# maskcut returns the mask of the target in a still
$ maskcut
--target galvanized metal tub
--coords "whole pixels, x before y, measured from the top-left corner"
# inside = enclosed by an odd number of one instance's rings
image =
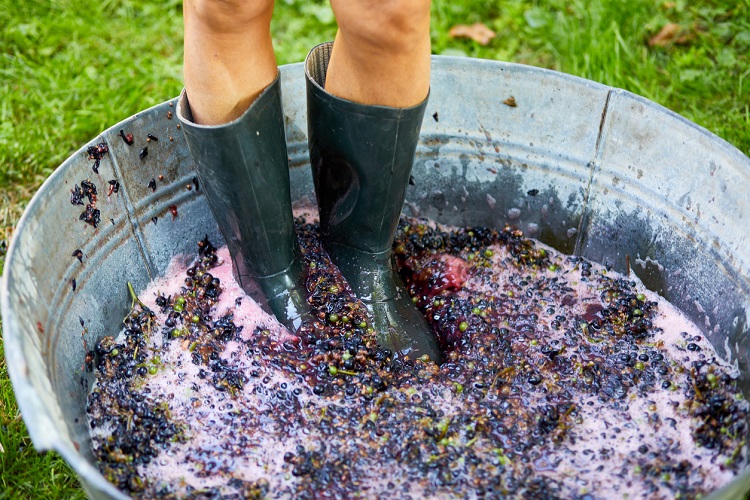
[[[651,288],[673,302],[697,323],[722,354],[739,362],[744,393],[750,396],[750,345],[748,317],[750,310],[750,159],[724,141],[666,109],[631,93],[552,71],[511,64],[459,58],[434,57],[432,89],[405,210],[408,215],[428,216],[447,223],[499,226],[510,223],[562,251],[578,254],[625,272],[627,256],[635,273]],[[7,365],[23,416],[37,449],[57,449],[76,471],[91,498],[126,498],[101,476],[94,465],[84,407],[94,377],[84,371],[84,339],[90,349],[103,335],[115,335],[129,307],[127,280],[139,291],[153,278],[165,272],[171,256],[192,251],[199,236],[222,240],[194,177],[193,165],[174,113],[174,99],[136,115],[108,129],[64,162],[43,185],[20,220],[7,257],[1,297]],[[304,81],[301,63],[281,68],[293,200],[315,199],[308,167]],[[96,229],[78,219],[83,207],[70,204],[70,189],[89,178],[98,186],[101,222]],[[750,469],[715,496],[731,499],[750,489]],[[101,143],[109,147],[95,174],[86,147]],[[135,135],[135,143],[129,147],[119,136],[119,130]],[[119,192],[107,195],[109,179],[119,181]],[[83,254],[81,263],[72,254],[79,248]],[[159,139],[145,142],[148,133]],[[517,106],[507,105],[512,95]]]

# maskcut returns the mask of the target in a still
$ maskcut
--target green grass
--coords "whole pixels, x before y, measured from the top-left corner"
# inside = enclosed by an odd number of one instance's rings
[[[750,0],[724,0],[693,2],[629,0],[461,1],[433,0],[432,48],[436,54],[463,55],[525,63],[566,72],[636,92],[678,112],[731,142],[747,155],[750,148]],[[79,146],[113,123],[177,94],[181,87],[181,1],[154,2],[119,0],[62,0],[50,2],[0,0],[0,273],[4,262],[4,249],[27,202],[44,179]],[[55,453],[39,455],[33,449],[16,404],[4,365],[0,360],[0,474],[0,498],[81,498],[75,477]],[[336,23],[326,2],[303,0],[277,0],[273,29],[279,64],[300,61],[312,45],[333,38]],[[453,25],[483,22],[498,34],[486,47],[465,39],[453,39],[447,34]],[[682,42],[649,48],[648,42],[666,23],[678,23]]]
[[[0,342],[0,444],[2,448],[0,456],[0,499],[13,498],[65,498],[70,499],[85,498],[72,471],[57,453],[39,454],[35,451],[25,425],[19,414],[6,367],[2,344]]]

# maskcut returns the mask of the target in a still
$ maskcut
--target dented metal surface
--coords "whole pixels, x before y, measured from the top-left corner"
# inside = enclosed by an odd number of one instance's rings
[[[432,88],[404,213],[430,217],[446,223],[500,226],[509,223],[563,251],[582,255],[625,272],[629,266],[648,286],[676,304],[697,323],[722,354],[739,363],[745,395],[750,394],[748,315],[750,311],[750,200],[745,193],[750,181],[750,160],[726,142],[656,104],[629,93],[556,72],[491,61],[438,57],[433,60]],[[19,223],[6,260],[1,295],[7,363],[23,416],[37,449],[58,449],[76,471],[91,498],[123,498],[93,466],[84,407],[93,376],[84,370],[85,343],[89,349],[104,335],[115,335],[129,307],[126,281],[141,291],[152,277],[164,274],[172,255],[189,252],[204,234],[219,242],[220,236],[201,193],[171,100],[115,125],[66,160],[42,186]],[[282,81],[293,200],[314,200],[307,155],[305,97],[302,64],[282,67]],[[70,204],[71,189],[87,180],[96,184],[100,222],[96,228],[79,218],[86,206]],[[746,471],[718,495],[730,499],[750,487],[750,471]],[[98,143],[108,146],[95,173],[87,148]]]

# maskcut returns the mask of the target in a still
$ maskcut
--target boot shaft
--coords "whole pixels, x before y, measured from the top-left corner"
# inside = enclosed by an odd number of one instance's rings
[[[308,112],[308,138],[313,178],[319,210],[321,234],[327,251],[355,293],[370,311],[379,344],[402,355],[417,357],[425,355],[439,363],[441,355],[437,342],[424,319],[414,305],[392,264],[391,249],[405,197],[427,100],[416,106],[404,109],[381,106],[364,105],[338,98],[325,91],[325,80],[332,47],[331,43],[319,45],[311,51],[305,63]]]
[[[246,281],[243,276],[254,278],[274,275],[287,269],[299,252],[293,225],[284,121],[282,112],[280,79],[277,75],[276,80],[264,90],[245,113],[235,121],[217,126],[203,126],[193,122],[187,94],[183,92],[177,108],[191,154],[196,162],[197,172],[211,209],[218,223],[235,262],[235,268],[240,279]]]
[[[325,240],[372,253],[386,252],[390,249],[404,202],[427,100],[412,108],[398,108],[364,105],[335,97],[324,90],[325,80],[332,43],[316,46],[310,53],[305,64],[308,107],[308,137],[313,178],[320,215],[321,231]]]

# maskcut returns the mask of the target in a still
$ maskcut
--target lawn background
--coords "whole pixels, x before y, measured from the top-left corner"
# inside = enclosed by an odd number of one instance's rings
[[[555,69],[641,94],[691,119],[750,155],[750,0],[684,1],[609,0],[465,1],[433,0],[433,53],[504,60]],[[0,0],[0,273],[14,226],[32,195],[50,173],[77,148],[109,126],[141,110],[177,95],[181,88],[182,31],[181,1],[105,0],[16,1]],[[56,453],[36,454],[17,407],[7,373],[0,343],[0,498],[84,498],[73,474]],[[272,27],[279,65],[301,61],[311,46],[334,37],[335,21],[327,2],[304,0],[277,0]],[[485,47],[471,40],[450,38],[451,26],[481,22],[498,34]],[[663,45],[649,43],[668,24],[676,25]]]

